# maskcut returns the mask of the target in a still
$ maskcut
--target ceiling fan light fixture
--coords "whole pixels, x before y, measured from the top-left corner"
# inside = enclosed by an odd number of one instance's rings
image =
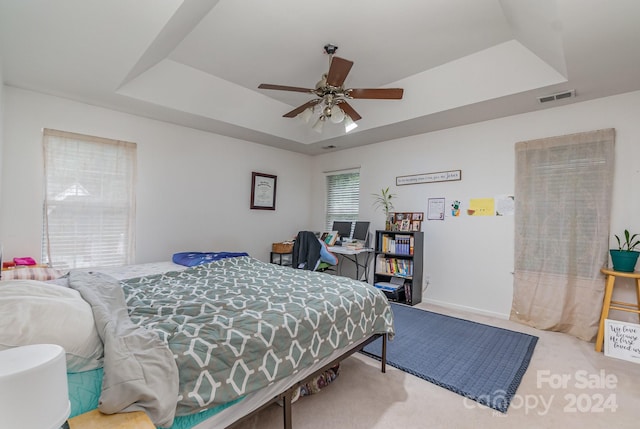
[[[356,128],[357,128],[358,125],[347,115],[345,115],[344,120],[345,128],[345,132],[347,133],[351,131]]]
[[[312,127],[313,130],[319,133],[322,133],[323,128],[325,120],[325,116],[323,115],[318,118],[318,119]]]
[[[346,116],[344,112],[338,105],[335,105],[331,107],[331,113],[330,118],[331,122],[336,124],[340,123],[345,120],[345,116]]]
[[[302,111],[298,116],[302,121],[308,124],[313,114],[313,108],[310,107]]]
[[[403,96],[403,88],[345,88],[344,83],[354,63],[346,59],[334,56],[338,48],[336,45],[328,44],[324,46],[325,53],[329,55],[329,69],[316,84],[314,89],[301,87],[262,83],[257,88],[262,89],[279,90],[312,94],[317,97],[284,114],[283,117],[289,118],[298,117],[306,123],[314,123],[312,130],[321,133],[327,119],[331,122],[337,124],[344,124],[347,133],[358,127],[355,122],[362,118],[358,112],[348,103],[346,99],[368,99],[401,100]]]

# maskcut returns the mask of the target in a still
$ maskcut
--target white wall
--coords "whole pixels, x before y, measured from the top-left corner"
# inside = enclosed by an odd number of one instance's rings
[[[40,256],[42,181],[41,129],[47,127],[137,142],[139,171],[138,185],[137,262],[165,260],[174,252],[188,250],[244,250],[265,261],[272,242],[288,238],[301,229],[324,230],[324,171],[361,166],[361,219],[373,221],[372,230],[384,227],[383,215],[372,208],[372,194],[389,185],[397,196],[396,211],[425,211],[430,196],[462,200],[514,193],[514,144],[518,141],[612,127],[616,129],[616,166],[612,213],[611,236],[627,228],[640,232],[640,195],[634,187],[640,182],[640,91],[471,125],[314,157],[310,157],[10,87],[4,87],[4,138],[0,215],[0,234],[7,256]],[[513,246],[513,217],[464,217],[425,222],[425,274],[431,280],[424,295],[425,301],[505,317],[509,314],[512,296]],[[251,170],[278,175],[277,212],[248,210]],[[395,187],[395,176],[462,169],[462,181]],[[632,283],[623,283],[616,293],[632,295]]]
[[[4,86],[4,135],[2,185],[2,206],[0,210],[0,230],[6,257],[29,256],[40,258],[41,246],[43,185],[42,160],[42,128],[50,128],[135,142],[138,146],[137,240],[136,262],[140,263],[170,259],[173,253],[181,251],[246,251],[256,258],[267,261],[272,243],[293,237],[299,229],[306,229],[310,219],[310,157],[265,146],[242,141],[20,89]],[[249,210],[252,171],[278,175],[276,211]]]
[[[494,197],[499,194],[514,194],[514,144],[519,141],[613,127],[616,131],[616,155],[611,234],[619,233],[628,227],[640,233],[640,193],[636,190],[640,180],[640,91],[617,96],[474,124],[314,157],[313,195],[323,195],[324,179],[322,172],[361,165],[361,219],[373,221],[373,229],[384,229],[383,213],[373,211],[371,194],[387,186],[398,196],[395,211],[427,211],[427,199],[441,197],[466,201],[470,198]],[[458,218],[447,217],[444,221],[427,221],[422,225],[425,236],[425,277],[431,281],[422,297],[425,301],[508,318],[512,297],[514,217],[463,217]],[[395,187],[395,176],[462,169],[462,181],[412,185]],[[319,230],[323,224],[323,201],[317,197],[313,202],[312,225]],[[623,293],[632,291],[629,283],[620,288]]]
[[[4,96],[3,73],[2,59],[0,56],[0,221],[1,223],[2,203],[2,182],[3,148],[4,134],[3,130],[4,118]],[[0,234],[0,254],[2,251],[2,237]]]

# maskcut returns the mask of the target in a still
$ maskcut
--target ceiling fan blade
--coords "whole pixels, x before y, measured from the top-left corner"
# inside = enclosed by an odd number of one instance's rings
[[[282,85],[266,84],[263,83],[258,86],[259,89],[281,90],[285,91],[289,91],[309,93],[314,93],[314,89],[303,88],[299,87],[286,86]]]
[[[345,113],[347,115],[355,122],[362,118],[353,108],[351,105],[350,105],[345,101],[340,101],[339,106]]]
[[[306,109],[314,106],[323,100],[321,99],[314,99],[283,115],[283,117],[292,118],[296,117],[297,115],[301,113]]]
[[[380,88],[378,89],[350,89],[346,91],[349,98],[358,99],[402,99],[403,95],[403,88]]]
[[[342,86],[350,70],[353,65],[353,62],[339,57],[334,56],[331,61],[330,69],[327,75],[327,84],[331,86],[338,87]]]

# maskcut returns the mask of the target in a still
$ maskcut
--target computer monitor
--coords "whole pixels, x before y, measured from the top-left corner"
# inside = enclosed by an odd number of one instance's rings
[[[348,221],[334,221],[333,224],[332,231],[337,231],[341,239],[344,238],[350,238],[351,236],[352,222]]]
[[[352,239],[362,241],[367,243],[370,222],[362,221],[356,221],[353,235]]]

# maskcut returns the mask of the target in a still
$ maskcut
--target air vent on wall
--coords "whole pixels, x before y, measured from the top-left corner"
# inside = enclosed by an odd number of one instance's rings
[[[568,90],[570,91],[566,91],[559,93],[553,94],[545,96],[538,97],[538,99],[539,103],[543,103],[553,101],[560,100],[562,99],[575,97],[575,90]]]

